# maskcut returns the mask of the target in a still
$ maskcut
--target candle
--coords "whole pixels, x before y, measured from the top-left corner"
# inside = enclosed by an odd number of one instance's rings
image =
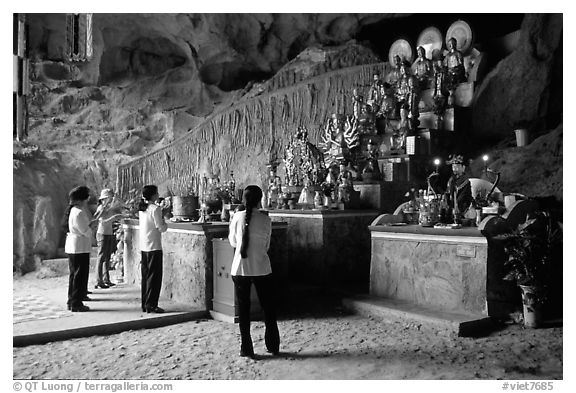
[[[435,172],[438,173],[438,169],[440,162],[440,161],[437,157],[435,160],[434,158]]]
[[[484,171],[487,172],[487,163],[489,159],[489,156],[485,154],[482,158],[484,162]]]

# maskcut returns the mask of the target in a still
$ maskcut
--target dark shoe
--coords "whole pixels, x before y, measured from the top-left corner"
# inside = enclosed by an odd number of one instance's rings
[[[83,305],[78,305],[80,306],[71,306],[71,308],[70,308],[72,312],[86,312],[90,310],[91,309],[87,306]]]
[[[273,354],[271,355],[277,356],[279,354],[279,350],[273,350],[267,349],[267,352]]]
[[[247,357],[253,359],[255,359],[255,355],[254,352],[246,352],[241,350],[240,352],[240,356],[243,357]]]
[[[161,308],[159,307],[156,307],[152,308],[147,308],[146,311],[148,313],[162,313],[166,312]]]
[[[92,294],[94,292],[90,291],[85,292],[88,294]]]
[[[92,299],[87,296],[84,296],[82,300],[83,301],[92,301]]]
[[[95,289],[102,288],[100,289],[105,289],[109,288],[109,286],[103,283],[99,283],[95,285]]]
[[[108,285],[106,286],[110,287],[117,285],[111,282],[106,282],[105,285]]]

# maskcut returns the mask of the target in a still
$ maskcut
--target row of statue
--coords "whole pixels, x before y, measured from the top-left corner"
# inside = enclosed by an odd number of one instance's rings
[[[394,68],[386,77],[384,81],[380,79],[380,75],[375,74],[365,100],[355,88],[352,93],[353,113],[359,124],[360,133],[375,133],[374,124],[383,120],[385,130],[391,129],[389,120],[401,120],[396,130],[398,134],[402,134],[409,130],[416,130],[419,125],[419,106],[422,90],[433,89],[434,113],[441,117],[446,109],[454,104],[454,93],[458,84],[467,81],[463,55],[457,48],[457,42],[455,38],[451,38],[448,42],[448,51],[445,57],[441,51],[436,49],[432,54],[432,59],[427,59],[425,49],[421,46],[417,48],[417,59],[410,65],[397,54],[394,58]],[[404,138],[398,137],[399,142]]]
[[[457,50],[456,39],[452,37],[448,42],[448,51],[445,57],[438,49],[433,51],[431,60],[427,58],[423,47],[417,47],[418,56],[411,66],[396,54],[394,68],[386,77],[385,82],[376,74],[365,98],[354,88],[352,92],[353,115],[333,114],[324,126],[319,145],[320,149],[308,141],[308,131],[302,127],[291,138],[284,155],[285,181],[281,180],[276,171],[279,162],[272,162],[268,165],[270,171],[266,207],[279,207],[290,198],[290,187],[302,187],[301,202],[308,203],[312,192],[321,188],[325,196],[331,195],[332,200],[345,203],[350,201],[350,195],[354,192],[352,180],[379,180],[383,177],[378,167],[379,146],[371,138],[366,145],[366,151],[361,151],[362,137],[390,131],[389,148],[391,154],[405,153],[407,136],[419,126],[419,105],[422,90],[433,89],[434,110],[438,117],[442,116],[446,108],[453,105],[454,92],[458,84],[467,81],[462,52]],[[385,126],[377,131],[376,122]]]

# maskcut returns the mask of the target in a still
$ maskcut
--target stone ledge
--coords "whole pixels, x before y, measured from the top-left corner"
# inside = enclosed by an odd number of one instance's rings
[[[394,299],[381,298],[367,295],[359,295],[354,297],[344,298],[342,301],[344,307],[359,315],[376,317],[377,318],[400,322],[419,322],[418,329],[428,330],[443,331],[449,335],[468,336],[478,336],[483,335],[494,328],[491,318],[485,316],[442,311],[433,309],[408,302]]]

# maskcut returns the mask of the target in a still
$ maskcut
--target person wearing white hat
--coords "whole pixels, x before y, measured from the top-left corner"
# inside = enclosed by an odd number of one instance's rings
[[[114,192],[110,189],[103,189],[98,200],[98,206],[94,217],[98,220],[98,227],[96,235],[98,248],[97,281],[95,288],[100,288],[105,289],[115,285],[110,280],[109,273],[111,257],[115,250],[115,236],[113,230],[113,221],[123,217],[123,214],[113,214],[112,204],[114,196]]]

